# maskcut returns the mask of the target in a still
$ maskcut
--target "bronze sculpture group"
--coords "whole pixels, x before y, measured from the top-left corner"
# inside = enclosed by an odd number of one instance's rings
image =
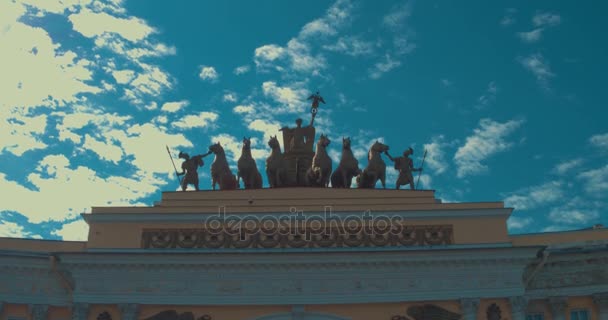
[[[375,188],[377,181],[381,182],[382,187],[386,189],[386,165],[381,154],[386,155],[394,164],[394,168],[400,172],[395,185],[396,189],[409,184],[411,191],[416,188],[412,172],[421,172],[423,167],[415,168],[412,160],[409,156],[413,154],[413,148],[408,148],[401,157],[393,157],[388,153],[389,147],[378,141],[374,142],[368,152],[367,166],[362,170],[351,149],[351,139],[342,137],[342,154],[337,168],[332,172],[332,160],[328,153],[327,149],[331,141],[326,135],[321,134],[313,151],[315,132],[313,125],[319,102],[326,103],[318,92],[308,99],[313,100],[311,111],[312,116],[310,125],[302,127],[302,119],[296,119],[296,127],[292,128],[284,127],[280,130],[283,134],[283,145],[285,150],[281,153],[281,146],[276,135],[269,138],[268,145],[271,150],[265,164],[266,177],[270,188],[299,186],[318,187],[328,187],[339,188],[350,188],[354,177],[358,188]],[[181,151],[178,157],[184,159],[181,173],[175,172],[179,176],[185,176],[180,181],[181,188],[184,192],[189,184],[194,185],[195,190],[199,190],[197,168],[204,165],[203,158],[212,153],[216,156],[211,166],[212,187],[214,191],[218,185],[220,190],[231,190],[239,188],[241,179],[245,189],[262,189],[262,176],[258,170],[256,162],[251,153],[251,139],[244,136],[241,155],[237,163],[237,175],[232,174],[223,148],[219,142],[210,146],[206,154],[191,157]]]

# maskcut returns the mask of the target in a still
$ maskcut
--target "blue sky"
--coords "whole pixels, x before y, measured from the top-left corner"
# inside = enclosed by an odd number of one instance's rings
[[[608,184],[608,135],[605,81],[608,48],[600,30],[608,30],[604,3],[584,4],[562,1],[471,1],[466,3],[447,1],[227,1],[13,0],[0,3],[0,236],[57,239],[86,239],[87,229],[79,214],[99,205],[151,205],[163,192],[178,187],[165,147],[202,154],[212,142],[221,141],[233,166],[240,155],[241,137],[252,136],[253,155],[263,173],[268,137],[300,117],[309,120],[307,96],[318,89],[325,99],[316,121],[317,129],[331,138],[330,152],[337,166],[342,136],[351,136],[355,153],[364,166],[366,150],[376,138],[388,144],[395,156],[412,145],[417,166],[425,148],[429,152],[421,182],[423,188],[434,189],[443,201],[503,201],[515,210],[509,221],[510,233],[520,233],[580,229],[598,223],[608,224],[607,204]],[[200,171],[202,189],[209,189],[209,161]],[[388,186],[392,188],[397,173],[390,167]]]

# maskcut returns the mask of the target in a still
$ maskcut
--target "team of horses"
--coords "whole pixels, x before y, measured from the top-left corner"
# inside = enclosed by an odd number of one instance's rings
[[[331,181],[331,188],[350,188],[354,177],[359,188],[374,188],[378,180],[385,189],[386,165],[381,155],[388,150],[388,146],[378,141],[373,143],[368,152],[368,164],[362,171],[359,167],[359,163],[352,152],[350,138],[342,138],[342,154],[337,168],[332,172],[332,160],[328,153],[327,148],[331,141],[328,137],[322,134],[316,144],[315,154],[312,160],[312,164],[306,171],[305,180],[306,186],[323,187],[329,187]],[[245,189],[257,189],[262,188],[262,178],[251,152],[251,139],[244,136],[241,155],[237,162],[237,175],[233,174],[229,166],[224,149],[219,142],[212,145],[208,148],[215,156],[211,169],[212,187],[214,191],[218,185],[220,190],[230,190],[239,188],[241,179]],[[269,138],[268,145],[272,151],[266,160],[266,175],[270,188],[275,188],[287,186],[287,163],[276,135]]]

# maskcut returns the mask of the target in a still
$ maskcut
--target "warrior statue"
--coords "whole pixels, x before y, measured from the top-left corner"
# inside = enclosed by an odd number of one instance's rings
[[[316,93],[311,95],[307,100],[312,100],[311,111],[312,116],[310,124],[312,126],[319,107],[319,102],[325,104],[323,97],[319,94],[318,90]]]
[[[184,159],[184,161],[181,166],[182,172],[176,174],[179,176],[185,175],[181,180],[181,187],[184,192],[189,184],[194,185],[195,190],[199,192],[199,179],[197,169],[198,167],[202,167],[204,164],[203,158],[210,154],[210,152],[202,155],[198,155],[190,157],[188,153],[180,152],[178,156],[179,158]]]
[[[413,149],[411,147],[403,152],[403,157],[399,157],[393,158],[386,150],[385,153],[390,160],[394,162],[394,168],[399,171],[399,175],[396,182],[396,189],[400,189],[400,186],[409,184],[411,191],[415,189],[414,179],[412,173],[422,171],[422,168],[414,168],[412,159],[408,157],[414,153]]]

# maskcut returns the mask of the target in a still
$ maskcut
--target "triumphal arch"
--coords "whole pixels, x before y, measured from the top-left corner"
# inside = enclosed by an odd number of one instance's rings
[[[217,190],[167,191],[152,206],[130,207],[96,207],[82,216],[89,226],[88,241],[58,241],[0,238],[0,320],[406,320],[477,319],[500,320],[608,320],[608,231],[601,226],[576,231],[515,235],[508,234],[507,220],[513,211],[501,202],[443,203],[432,190],[418,190],[415,179],[418,168],[409,160],[410,148],[400,157],[391,157],[393,150],[379,141],[370,146],[367,159],[353,159],[349,139],[344,138],[341,163],[333,164],[324,151],[332,135],[318,137],[313,126],[316,109],[310,124],[286,127],[268,142],[273,151],[263,167],[258,169],[245,140],[236,171],[227,163],[220,143],[201,156],[180,155],[186,164],[178,174],[181,186],[199,185],[194,173],[204,165],[203,157],[216,156],[209,168]],[[396,170],[383,162],[392,159],[400,177],[394,188],[386,178],[385,170]]]

